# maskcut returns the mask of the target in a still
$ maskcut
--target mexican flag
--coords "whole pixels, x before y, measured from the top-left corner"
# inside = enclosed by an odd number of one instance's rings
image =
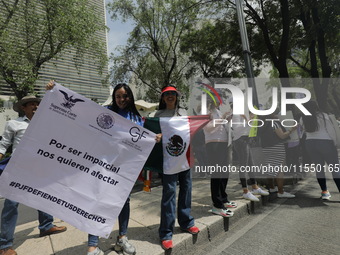
[[[156,144],[144,166],[144,169],[158,172],[162,172],[169,175],[178,173],[189,169],[193,162],[192,155],[190,148],[190,142],[196,132],[207,124],[210,120],[209,115],[200,115],[198,116],[190,116],[150,118],[145,118],[144,127],[152,131],[157,134],[162,132],[162,141]]]

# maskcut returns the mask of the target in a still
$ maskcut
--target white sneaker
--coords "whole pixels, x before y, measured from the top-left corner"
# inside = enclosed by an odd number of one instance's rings
[[[321,199],[324,200],[329,200],[331,197],[331,195],[329,191],[328,191],[325,193],[321,192]]]
[[[271,187],[269,190],[270,193],[277,193],[278,191],[278,187],[276,186],[272,189]]]
[[[267,196],[269,195],[269,192],[265,191],[260,188],[256,188],[258,189],[253,189],[252,192],[252,194],[256,195]]]
[[[125,236],[121,238],[117,237],[117,241],[114,247],[114,250],[118,252],[123,252],[124,255],[132,255],[136,254],[136,250],[134,246],[130,243],[129,242],[127,237]]]
[[[87,252],[87,255],[104,255],[104,252],[97,247],[94,251],[90,252]]]
[[[248,191],[247,193],[243,193],[243,198],[251,201],[257,202],[260,200],[250,192]]]
[[[219,215],[223,217],[230,217],[234,215],[234,214],[231,210],[227,209],[213,207],[211,211],[214,214]]]
[[[278,193],[277,196],[279,198],[293,198],[296,196],[292,194],[287,192],[282,192],[284,193]]]

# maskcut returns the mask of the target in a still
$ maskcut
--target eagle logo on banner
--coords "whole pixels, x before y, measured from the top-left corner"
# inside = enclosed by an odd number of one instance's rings
[[[85,102],[84,100],[76,98],[73,98],[73,95],[69,96],[68,95],[67,93],[61,90],[59,90],[64,96],[64,103],[60,104],[66,108],[70,109],[76,104],[74,103],[81,102]]]
[[[170,155],[176,157],[182,155],[186,148],[186,144],[181,137],[182,136],[177,135],[173,135],[169,140],[169,141],[167,144],[166,149],[169,154]]]

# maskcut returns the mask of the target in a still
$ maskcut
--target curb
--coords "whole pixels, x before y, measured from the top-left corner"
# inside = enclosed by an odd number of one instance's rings
[[[174,246],[172,250],[165,251],[161,248],[158,234],[158,230],[160,218],[160,205],[162,190],[161,186],[152,188],[152,192],[148,193],[141,191],[135,192],[131,194],[130,207],[131,207],[128,237],[131,242],[136,248],[138,254],[153,255],[170,254],[183,255],[181,254],[189,255],[200,247],[206,245],[216,238],[227,233],[230,228],[240,220],[254,213],[271,201],[276,200],[276,195],[272,194],[266,197],[256,196],[261,200],[258,202],[247,201],[241,197],[242,191],[238,176],[230,176],[227,188],[229,199],[238,203],[238,207],[230,209],[235,212],[233,216],[229,218],[225,218],[208,212],[211,208],[210,185],[210,179],[193,179],[192,198],[192,215],[195,219],[195,224],[200,228],[201,232],[197,235],[193,235],[181,232],[179,226],[176,220],[173,238]],[[86,254],[87,248],[87,234],[58,219],[54,219],[57,225],[66,225],[68,229],[65,233],[39,238],[37,224],[37,220],[33,221],[17,226],[15,234],[14,248],[19,255],[65,255]],[[118,224],[115,225],[109,239],[100,238],[99,246],[105,253],[105,255],[115,255],[118,253],[112,250],[118,234]]]

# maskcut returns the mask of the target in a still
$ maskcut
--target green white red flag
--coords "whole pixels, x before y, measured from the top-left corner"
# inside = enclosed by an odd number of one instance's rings
[[[156,133],[162,133],[162,142],[157,144],[156,144],[147,161],[144,167],[144,169],[163,173],[169,175],[178,173],[189,169],[193,162],[190,143],[195,133],[206,125],[210,120],[209,115],[201,115],[197,116],[164,117],[158,118],[145,118],[145,122],[144,127]]]

